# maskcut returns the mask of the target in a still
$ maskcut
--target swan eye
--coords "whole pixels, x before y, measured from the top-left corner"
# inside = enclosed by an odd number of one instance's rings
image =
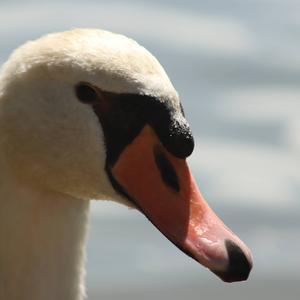
[[[75,90],[77,98],[83,103],[85,103],[90,104],[96,102],[98,99],[99,101],[99,96],[97,92],[91,85],[84,83],[78,83],[80,84],[76,85]]]

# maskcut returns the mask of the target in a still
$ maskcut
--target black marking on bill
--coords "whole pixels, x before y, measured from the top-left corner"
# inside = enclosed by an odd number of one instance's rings
[[[174,168],[163,152],[157,147],[154,150],[154,155],[156,164],[160,172],[163,182],[173,190],[177,192],[181,191],[180,190],[180,187],[178,177]]]
[[[102,101],[93,103],[92,107],[98,118],[102,126],[105,138],[108,165],[113,166],[120,154],[128,144],[130,144],[146,124],[149,124],[154,130],[164,147],[171,153],[179,158],[185,158],[192,153],[194,146],[194,140],[190,129],[187,123],[183,117],[178,118],[178,112],[174,108],[154,97],[144,95],[121,93],[101,92]]]

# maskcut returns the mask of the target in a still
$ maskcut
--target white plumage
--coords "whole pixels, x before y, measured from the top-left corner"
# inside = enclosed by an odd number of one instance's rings
[[[177,123],[186,125],[182,115],[178,95],[160,64],[150,53],[134,41],[123,36],[100,30],[86,29],[79,29],[66,32],[51,34],[34,41],[26,43],[14,52],[2,68],[0,75],[0,300],[82,300],[85,294],[84,283],[84,275],[85,240],[88,221],[89,199],[110,199],[132,207],[132,203],[115,191],[105,171],[107,152],[103,130],[95,113],[91,107],[80,102],[76,96],[75,87],[80,82],[87,82],[104,91],[145,95],[151,96],[171,108]],[[197,260],[210,268],[226,281],[245,280],[251,268],[251,255],[245,245],[227,229],[220,220],[212,222],[212,226],[205,224],[205,238],[200,236],[198,241],[203,242],[203,249],[198,248],[199,244],[194,244],[194,234],[187,247],[196,253]],[[223,235],[227,236],[239,246],[234,253],[242,263],[243,270],[228,268],[231,260]],[[222,233],[222,238],[211,243],[209,236],[210,231]],[[208,259],[203,255],[204,251],[211,251],[212,259]],[[213,214],[209,213],[204,220],[209,223]],[[196,211],[199,211],[198,203],[192,201]],[[230,269],[230,276],[226,277],[225,268]],[[203,208],[209,210],[207,205],[203,203]],[[245,256],[239,255],[242,248]],[[197,222],[190,225],[198,226]]]
[[[99,123],[92,111],[76,99],[74,89],[77,82],[84,81],[96,84],[102,89],[115,92],[140,93],[155,95],[178,106],[178,96],[163,69],[154,57],[136,42],[123,36],[105,31],[89,29],[79,29],[61,33],[50,34],[35,41],[28,42],[16,50],[2,68],[0,78],[0,236],[0,298],[8,300],[30,300],[69,300],[82,299],[84,292],[84,247],[88,215],[89,199],[111,199],[127,204],[126,200],[118,195],[112,188],[104,171],[105,157],[105,148]]]

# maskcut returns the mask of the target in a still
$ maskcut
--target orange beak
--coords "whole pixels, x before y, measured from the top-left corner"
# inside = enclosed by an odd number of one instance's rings
[[[240,239],[232,233],[216,215],[208,205],[200,193],[185,160],[176,157],[166,150],[150,126],[146,125],[135,139],[123,150],[111,171],[113,177],[135,204],[162,233],[179,248],[216,274],[223,280],[228,282],[246,280],[252,267],[252,259],[250,251]]]

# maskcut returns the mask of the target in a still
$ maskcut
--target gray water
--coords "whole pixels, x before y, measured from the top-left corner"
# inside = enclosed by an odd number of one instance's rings
[[[0,3],[0,62],[4,62],[13,49],[28,39],[33,39],[44,33],[78,27],[98,27],[123,33],[136,39],[152,52],[164,66],[180,95],[188,118],[196,138],[196,149],[189,161],[201,189],[210,204],[224,220],[252,248],[255,266],[248,282],[237,284],[224,284],[208,271],[187,257],[172,245],[139,213],[110,203],[93,203],[90,235],[88,247],[87,276],[89,299],[103,298],[108,299],[217,299],[298,299],[300,290],[300,243],[299,239],[300,217],[300,118],[300,1],[284,0],[170,1],[51,1],[2,1]]]

